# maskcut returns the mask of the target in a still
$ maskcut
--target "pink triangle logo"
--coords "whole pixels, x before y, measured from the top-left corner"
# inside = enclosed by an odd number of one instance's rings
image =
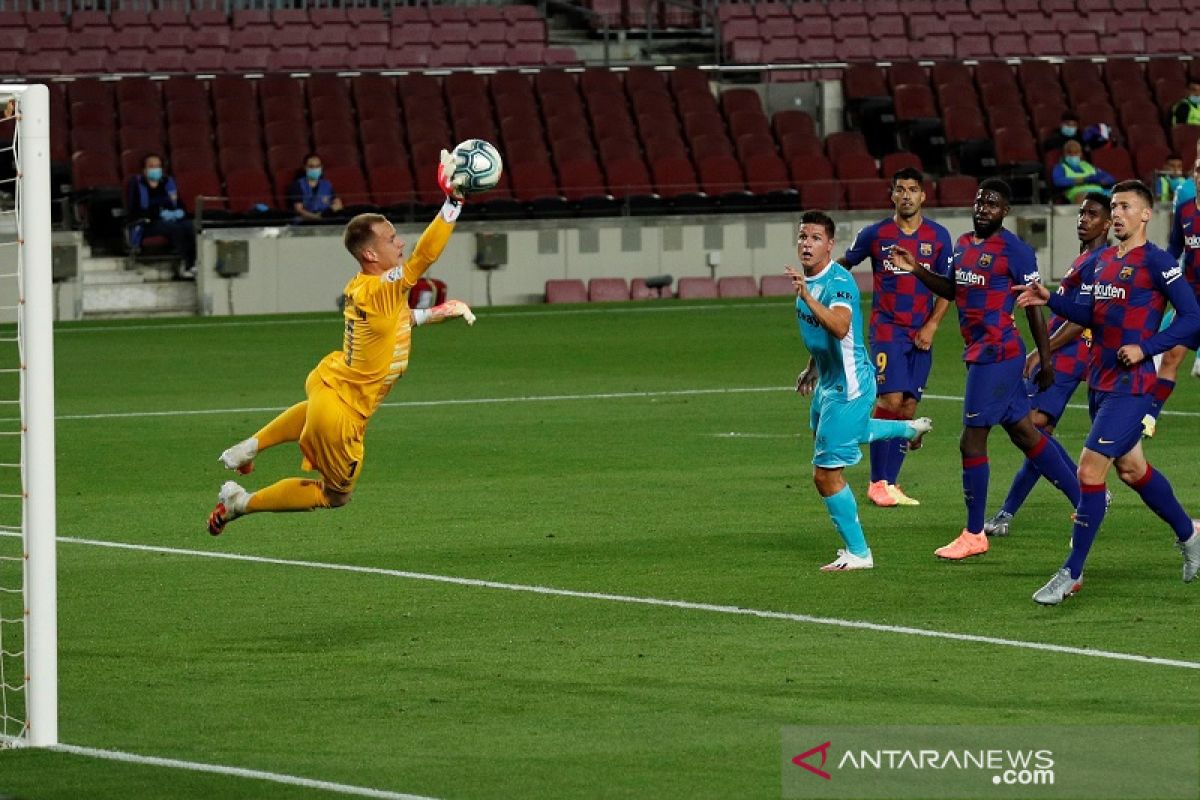
[[[827,741],[822,744],[808,750],[796,756],[792,760],[793,763],[826,780],[831,780],[831,775],[823,770],[806,762],[806,759],[820,752],[820,766],[823,767],[827,759],[827,751],[831,745],[831,741]]]

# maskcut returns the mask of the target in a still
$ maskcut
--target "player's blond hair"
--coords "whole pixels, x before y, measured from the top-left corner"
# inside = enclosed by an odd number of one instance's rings
[[[386,217],[377,213],[365,213],[354,216],[347,224],[344,230],[343,237],[344,246],[356,260],[361,261],[362,252],[372,244],[376,236],[374,226],[379,223],[384,223],[388,221]]]

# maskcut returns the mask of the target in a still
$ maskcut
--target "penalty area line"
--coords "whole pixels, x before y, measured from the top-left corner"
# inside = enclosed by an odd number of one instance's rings
[[[314,779],[260,770],[158,757],[66,744],[58,744],[49,749],[56,751],[84,757],[173,769],[216,774],[264,781],[326,791],[339,794],[391,800],[435,800],[428,797]]]
[[[565,589],[538,585],[517,584],[470,578],[422,573],[386,568],[289,559],[68,537],[58,537],[59,542],[124,550],[215,559],[373,575],[444,584],[561,597],[713,613],[891,634],[995,646],[1194,670],[1200,670],[1200,662],[1013,639],[853,620],[698,602]]]

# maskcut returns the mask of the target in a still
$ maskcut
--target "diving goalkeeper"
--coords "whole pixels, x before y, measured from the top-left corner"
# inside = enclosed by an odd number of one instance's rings
[[[361,214],[348,221],[343,234],[344,245],[361,267],[344,289],[344,347],[324,357],[308,376],[305,385],[306,400],[287,409],[252,436],[225,450],[218,459],[225,468],[248,474],[258,453],[281,443],[297,441],[303,456],[302,470],[316,470],[322,479],[288,478],[251,493],[234,481],[224,482],[207,523],[209,534],[220,535],[231,520],[250,513],[296,511],[339,507],[348,503],[363,465],[365,425],[408,365],[412,327],[462,316],[469,325],[475,318],[467,304],[455,299],[426,310],[409,310],[408,292],[444,250],[462,207],[463,197],[453,177],[453,158],[443,150],[437,178],[447,198],[439,213],[423,233],[406,262],[403,257],[404,245],[391,223],[381,214]]]

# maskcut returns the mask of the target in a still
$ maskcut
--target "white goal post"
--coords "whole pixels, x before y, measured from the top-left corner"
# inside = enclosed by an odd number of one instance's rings
[[[58,664],[57,641],[55,434],[53,347],[53,291],[51,273],[50,90],[43,85],[0,85],[0,116],[17,115],[13,144],[0,140],[0,158],[15,166],[15,175],[0,190],[12,195],[11,227],[17,252],[15,273],[0,274],[0,280],[16,280],[15,339],[19,363],[11,371],[19,373],[20,463],[2,466],[20,469],[20,495],[5,495],[20,499],[20,527],[0,526],[2,530],[22,536],[22,612],[19,620],[0,618],[0,628],[14,628],[13,621],[23,625],[23,638],[8,636],[0,644],[0,657],[23,655],[23,675],[0,675],[0,691],[4,696],[5,729],[0,731],[0,742],[13,746],[49,747],[58,744]],[[15,731],[8,731],[10,709],[23,710],[23,719],[14,718]]]

